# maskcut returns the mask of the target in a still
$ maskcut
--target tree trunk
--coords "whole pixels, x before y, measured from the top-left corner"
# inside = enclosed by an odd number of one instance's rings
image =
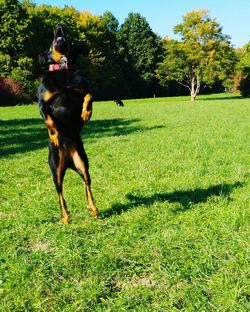
[[[191,94],[191,99],[192,103],[194,100],[195,102],[196,96],[192,91]]]
[[[191,97],[191,101],[195,101],[196,95],[197,95],[195,85],[195,78],[193,77],[191,81],[191,94],[190,92]]]
[[[191,80],[191,87],[190,89],[191,101],[195,101],[196,97],[200,90],[200,83],[199,76],[195,77],[194,76]]]

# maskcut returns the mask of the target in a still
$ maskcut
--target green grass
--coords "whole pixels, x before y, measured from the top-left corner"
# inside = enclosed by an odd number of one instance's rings
[[[93,117],[82,133],[89,159],[93,193],[101,214],[99,219],[92,219],[86,209],[85,193],[80,177],[71,171],[67,172],[64,184],[64,193],[72,218],[72,224],[63,227],[56,194],[47,163],[47,132],[41,120],[36,106],[25,106],[0,108],[0,130],[1,144],[0,167],[1,241],[1,311],[212,311],[250,311],[249,272],[249,236],[250,202],[249,166],[250,100],[234,96],[214,95],[200,97],[195,103],[191,103],[188,97],[135,100],[125,101],[125,108],[119,108],[112,102],[95,103]]]

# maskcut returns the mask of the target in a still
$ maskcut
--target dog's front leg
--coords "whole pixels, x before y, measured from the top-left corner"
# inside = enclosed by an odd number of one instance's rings
[[[87,123],[91,117],[92,113],[92,108],[93,96],[89,93],[88,93],[84,96],[84,100],[82,110],[81,117],[85,124],[86,123]]]
[[[53,120],[50,115],[47,115],[45,118],[45,123],[47,127],[50,140],[55,147],[58,147],[59,145],[59,133]]]
[[[38,100],[39,106],[39,110],[42,117],[48,130],[49,137],[51,142],[57,147],[59,146],[59,133],[57,129],[54,121],[51,117],[52,111],[51,107],[48,102],[57,92],[52,92],[48,90],[47,91],[43,85],[42,84],[39,88],[39,102]]]

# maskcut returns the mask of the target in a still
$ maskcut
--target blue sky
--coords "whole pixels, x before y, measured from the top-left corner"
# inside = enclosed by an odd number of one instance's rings
[[[176,38],[173,33],[173,27],[182,21],[182,16],[192,9],[209,9],[211,17],[216,18],[223,28],[223,33],[230,36],[232,44],[236,47],[241,47],[250,40],[250,0],[149,0],[88,0],[90,1],[82,0],[61,1],[51,0],[35,0],[35,3],[40,4],[42,3],[54,5],[62,7],[65,5],[71,5],[80,10],[87,10],[97,15],[102,15],[106,10],[111,11],[121,24],[127,16],[129,12],[138,12],[147,19],[153,31],[160,35],[162,37],[167,36],[171,38]]]

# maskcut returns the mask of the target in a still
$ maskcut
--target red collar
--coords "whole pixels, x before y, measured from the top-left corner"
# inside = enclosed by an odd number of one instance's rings
[[[65,70],[73,69],[73,65],[70,65],[66,64],[62,66],[61,64],[50,64],[49,67],[49,71]]]

